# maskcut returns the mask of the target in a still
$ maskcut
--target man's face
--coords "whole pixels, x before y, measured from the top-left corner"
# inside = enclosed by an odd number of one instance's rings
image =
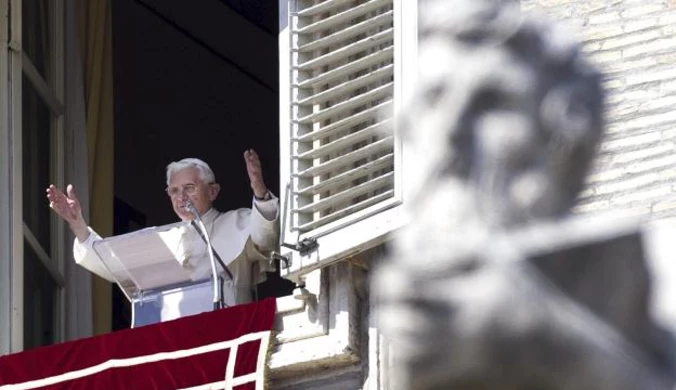
[[[188,200],[192,202],[200,215],[202,215],[212,207],[212,203],[216,198],[220,189],[219,185],[215,183],[205,183],[200,177],[198,170],[195,168],[187,168],[173,174],[167,191],[170,197],[174,211],[180,219],[185,221],[192,220],[194,216],[185,206]]]

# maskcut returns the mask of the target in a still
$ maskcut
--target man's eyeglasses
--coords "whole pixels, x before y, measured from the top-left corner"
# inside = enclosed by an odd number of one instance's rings
[[[197,193],[199,187],[193,184],[188,184],[181,187],[170,187],[166,188],[166,192],[170,197],[175,198],[185,195],[191,196]]]

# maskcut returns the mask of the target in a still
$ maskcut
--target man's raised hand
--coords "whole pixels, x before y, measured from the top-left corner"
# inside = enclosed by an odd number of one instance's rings
[[[263,198],[267,194],[268,190],[263,178],[261,163],[258,155],[252,148],[244,152],[244,157],[248,175],[250,180],[250,184],[255,196],[258,198]]]
[[[67,185],[67,195],[52,183],[46,190],[50,208],[69,224],[71,229],[78,239],[82,242],[86,239],[89,234],[86,222],[83,217],[80,202],[76,195],[73,185]]]

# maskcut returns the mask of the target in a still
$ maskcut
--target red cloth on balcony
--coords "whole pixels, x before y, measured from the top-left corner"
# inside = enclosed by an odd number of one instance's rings
[[[120,331],[109,334],[48,346],[0,357],[0,390],[21,389],[186,389],[203,385],[220,383],[219,387],[212,388],[260,389],[264,387],[264,374],[276,308],[274,298],[263,301],[200,314],[158,324]]]

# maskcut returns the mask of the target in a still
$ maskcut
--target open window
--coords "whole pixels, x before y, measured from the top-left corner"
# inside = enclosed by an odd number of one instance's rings
[[[64,2],[1,0],[0,5],[0,16],[3,20],[0,36],[0,125],[0,192],[0,208],[3,214],[0,218],[0,326],[0,355],[63,341],[67,336],[67,311],[76,309],[67,302],[67,289],[75,290],[74,281],[68,280],[64,258],[64,230],[46,205],[43,189],[50,183],[63,181],[67,147],[64,143],[66,132],[64,124]]]
[[[282,265],[282,275],[297,282],[304,274],[379,244],[401,224],[401,206],[405,200],[402,161],[406,158],[393,121],[415,78],[417,34],[417,1],[391,0],[308,0],[290,1],[282,0],[280,25],[280,143],[280,176],[283,216],[282,226],[283,256],[288,262]]]

